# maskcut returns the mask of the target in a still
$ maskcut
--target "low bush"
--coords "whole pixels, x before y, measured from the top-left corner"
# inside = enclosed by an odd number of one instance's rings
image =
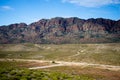
[[[0,69],[0,80],[95,80],[92,78],[84,76],[82,77],[83,76],[74,75],[70,75],[62,73],[56,72],[45,71],[37,70],[22,69],[10,69],[12,70],[8,69],[10,70],[6,69]]]

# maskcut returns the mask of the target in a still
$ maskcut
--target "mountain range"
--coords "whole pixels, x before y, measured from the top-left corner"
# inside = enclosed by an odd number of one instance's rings
[[[118,21],[107,19],[101,18],[93,19],[95,18],[86,19],[88,20],[78,18],[76,17],[66,18],[58,17],[54,17],[56,18],[46,19],[42,19],[36,22],[34,22],[28,25],[25,23],[19,23],[1,26],[0,27],[0,43],[3,44],[21,43],[43,43],[52,44],[71,43],[103,43],[116,42],[120,42],[120,20],[116,20]]]

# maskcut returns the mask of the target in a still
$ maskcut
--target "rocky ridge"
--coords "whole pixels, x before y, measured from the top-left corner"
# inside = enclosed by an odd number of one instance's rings
[[[28,42],[33,43],[53,43],[57,44],[64,43],[95,43],[112,42],[120,42],[120,20],[116,21],[108,19],[99,18],[95,19],[92,18],[87,20],[78,18],[76,17],[66,18],[58,17],[54,17],[56,18],[48,19],[42,19],[36,22],[34,22],[28,25],[24,23],[14,24],[13,24],[6,26],[0,26],[0,43],[24,43]]]

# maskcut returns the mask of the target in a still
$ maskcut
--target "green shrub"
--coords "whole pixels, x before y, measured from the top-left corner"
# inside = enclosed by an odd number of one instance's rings
[[[95,79],[84,76],[70,75],[62,73],[56,72],[42,71],[36,70],[22,69],[17,69],[9,70],[5,69],[1,70],[0,68],[0,80],[93,80]]]

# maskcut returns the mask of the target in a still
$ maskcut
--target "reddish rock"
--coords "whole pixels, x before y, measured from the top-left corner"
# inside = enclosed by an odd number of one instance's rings
[[[120,42],[120,20],[116,21],[107,19],[100,18],[94,19],[93,18],[86,20],[77,18],[77,17],[66,18],[56,17],[57,18],[47,19],[42,19],[36,22],[30,23],[32,24],[28,25],[24,23],[17,24],[13,24],[6,26],[1,26],[0,29],[0,43],[22,43],[26,42],[39,43],[58,43],[56,44],[63,43],[88,43],[93,42],[91,43],[100,42]]]

